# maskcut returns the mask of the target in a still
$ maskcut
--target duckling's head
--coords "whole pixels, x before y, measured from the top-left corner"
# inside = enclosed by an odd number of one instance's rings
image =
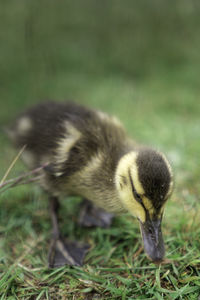
[[[173,185],[173,177],[170,165],[165,156],[159,152],[147,148],[143,148],[136,151],[131,152],[123,156],[120,160],[116,170],[115,182],[121,202],[126,209],[139,220],[145,250],[149,258],[155,262],[159,262],[163,259],[165,252],[161,229],[161,224],[164,206],[172,191]]]

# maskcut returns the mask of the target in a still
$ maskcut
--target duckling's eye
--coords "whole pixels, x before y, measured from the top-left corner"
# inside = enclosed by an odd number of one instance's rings
[[[136,200],[140,203],[142,203],[142,199],[140,195],[135,191],[137,190],[133,190],[133,193]]]

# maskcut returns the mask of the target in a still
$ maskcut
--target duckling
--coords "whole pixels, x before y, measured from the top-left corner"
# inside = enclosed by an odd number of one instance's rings
[[[81,105],[69,102],[62,103],[52,102],[44,102],[22,113],[8,130],[8,135],[15,145],[20,148],[27,145],[21,157],[30,169],[45,165],[47,166],[42,170],[40,185],[49,194],[50,211],[53,228],[52,240],[49,252],[49,267],[58,267],[66,264],[73,265],[82,265],[85,255],[88,250],[88,245],[73,241],[65,241],[61,235],[58,224],[59,197],[75,195],[81,196],[84,200],[78,223],[87,226],[97,226],[108,227],[111,223],[114,214],[120,214],[128,212],[139,220],[144,247],[148,257],[154,262],[161,262],[165,254],[164,244],[162,235],[161,226],[165,203],[172,193],[173,185],[173,176],[171,167],[166,157],[156,150],[136,144],[127,134],[122,124],[116,117],[110,116],[103,112],[85,107]]]

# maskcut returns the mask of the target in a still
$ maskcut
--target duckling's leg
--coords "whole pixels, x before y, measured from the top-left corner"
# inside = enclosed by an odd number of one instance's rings
[[[50,197],[50,211],[53,228],[51,245],[50,246],[48,258],[48,265],[50,268],[59,267],[65,265],[72,265],[80,266],[83,264],[83,260],[87,251],[88,251],[89,247],[88,245],[79,243],[75,241],[66,241],[62,238],[59,230],[57,212],[58,214],[59,204],[58,199],[55,197]]]
[[[95,206],[89,201],[85,199],[84,199],[82,203],[81,204],[81,210],[78,221],[80,225],[87,227],[101,227],[106,228],[110,226],[113,218],[113,214],[107,212],[102,209]]]

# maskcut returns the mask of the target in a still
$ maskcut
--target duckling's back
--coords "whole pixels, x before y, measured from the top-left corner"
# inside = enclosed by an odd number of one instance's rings
[[[99,111],[89,109],[74,103],[65,103],[47,102],[36,106],[20,115],[12,126],[8,130],[8,135],[17,147],[21,148],[22,146],[26,145],[26,152],[33,156],[29,161],[25,159],[25,161],[29,167],[34,167],[40,165],[41,161],[45,160],[45,157],[57,159],[62,161],[67,158],[71,161],[75,158],[80,159],[80,163],[86,163],[86,158],[90,159],[92,155],[98,152],[108,152],[113,155],[121,152],[123,143],[126,137],[124,130],[120,122],[115,117],[111,117],[104,113]]]

